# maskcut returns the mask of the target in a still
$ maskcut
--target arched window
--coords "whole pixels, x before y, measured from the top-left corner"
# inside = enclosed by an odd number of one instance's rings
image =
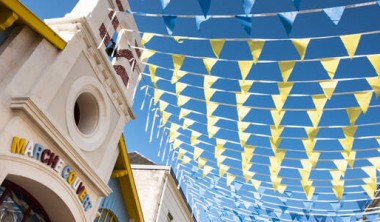
[[[50,222],[50,220],[46,213],[36,199],[30,194],[25,190],[17,185],[9,181],[5,180],[0,187],[0,221],[5,222],[12,222],[16,221],[25,222]]]
[[[108,209],[103,208],[99,209],[99,211],[100,215],[96,217],[97,218],[93,221],[96,222],[117,222],[119,221],[115,214],[110,210]]]

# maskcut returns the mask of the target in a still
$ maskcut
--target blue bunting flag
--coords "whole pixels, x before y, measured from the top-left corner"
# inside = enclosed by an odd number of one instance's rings
[[[242,0],[243,2],[244,13],[247,15],[250,14],[251,11],[254,4],[256,0]]]
[[[172,35],[174,27],[175,27],[177,16],[173,16],[163,15],[163,19],[167,30],[169,35]]]
[[[323,10],[326,14],[331,20],[335,25],[339,25],[338,24],[344,12],[345,8],[345,6],[339,6],[341,7],[337,7],[327,8],[323,9]]]
[[[247,33],[249,35],[251,34],[252,20],[253,19],[249,16],[235,16],[238,21],[240,24],[244,29]]]
[[[210,9],[211,1],[212,0],[198,0],[200,6],[205,18],[207,17],[209,9]]]
[[[288,35],[289,35],[292,29],[293,25],[294,22],[298,13],[297,11],[292,11],[294,12],[289,12],[279,13],[278,16],[280,19]]]

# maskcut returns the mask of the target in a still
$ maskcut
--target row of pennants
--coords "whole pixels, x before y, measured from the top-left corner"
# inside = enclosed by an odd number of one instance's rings
[[[234,16],[247,33],[249,35],[251,34],[252,20],[251,20],[254,15],[249,13],[251,10],[256,0],[243,0],[243,4],[245,15],[238,15]],[[299,12],[299,6],[302,2],[299,0],[294,0],[293,2],[296,9],[295,11],[288,12],[284,12],[276,13],[283,25],[287,33],[290,34],[294,22]],[[330,19],[337,26],[347,6],[339,6],[337,7],[325,8],[322,10]],[[195,16],[197,28],[200,30],[200,24],[212,17],[208,15],[208,12],[211,4],[211,0],[198,0],[202,10],[204,16]],[[167,31],[171,36],[176,24],[177,16],[173,15],[169,15],[163,14],[162,17],[165,24]],[[170,2],[170,0],[161,0],[162,8],[165,9]],[[380,5],[380,1],[374,1],[372,2]],[[140,15],[143,13],[136,13]],[[132,11],[128,13],[133,13]]]
[[[241,74],[243,80],[245,80],[250,72],[253,66],[259,62],[259,58],[265,44],[265,41],[251,40],[247,42],[252,56],[252,60],[243,60],[237,61]],[[211,58],[205,57],[202,59],[206,70],[208,74],[211,74],[212,69],[219,60],[219,57],[225,42],[224,40],[210,40],[210,46],[216,57],[217,58]],[[347,51],[348,55],[350,59],[354,58],[361,37],[361,33],[352,35],[340,36],[340,38]],[[327,72],[331,79],[333,79],[336,71],[342,58],[321,58],[320,61],[322,65]],[[283,82],[287,82],[297,62],[296,60],[291,60],[287,61],[279,61],[277,62],[283,78]],[[297,51],[300,57],[300,60],[303,62],[307,51],[307,47],[311,39],[294,39],[291,40]],[[175,54],[171,54],[173,63],[173,67],[176,72],[172,75],[180,77],[187,73],[184,71],[180,70],[187,55]],[[372,65],[378,75],[380,75],[380,54],[366,55],[368,60]],[[140,58],[142,62],[145,61],[154,55],[156,51],[145,48]],[[148,37],[145,34],[141,42],[145,44],[155,35]]]

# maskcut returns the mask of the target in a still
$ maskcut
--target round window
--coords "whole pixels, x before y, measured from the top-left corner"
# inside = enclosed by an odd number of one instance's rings
[[[88,135],[94,132],[98,124],[99,116],[99,109],[96,98],[91,94],[86,92],[81,94],[80,94],[77,99],[74,106],[74,120],[77,127],[81,133]]]

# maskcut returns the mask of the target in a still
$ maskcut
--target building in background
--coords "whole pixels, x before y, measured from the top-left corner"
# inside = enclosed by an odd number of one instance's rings
[[[192,215],[191,209],[187,203],[182,190],[177,188],[178,183],[173,172],[169,166],[157,165],[136,152],[134,152],[129,154],[132,170],[135,180],[137,191],[139,195],[142,209],[145,221],[160,222],[188,222],[195,221],[195,219]]]
[[[126,123],[134,118],[132,107],[135,92],[143,67],[137,62],[141,51],[131,49],[130,45],[136,46],[140,40],[138,34],[128,33],[126,29],[137,29],[132,17],[123,12],[129,7],[127,0],[80,0],[73,10],[63,18],[47,20],[45,24],[18,1],[8,0],[0,0],[0,178],[0,221],[92,221],[106,211],[120,217],[120,221],[143,221],[136,192],[133,193],[133,178],[128,167],[127,155],[120,148],[124,143],[119,141]],[[128,214],[122,215],[109,205],[110,201],[118,202],[129,210]],[[122,200],[110,197],[112,191],[122,194]]]

